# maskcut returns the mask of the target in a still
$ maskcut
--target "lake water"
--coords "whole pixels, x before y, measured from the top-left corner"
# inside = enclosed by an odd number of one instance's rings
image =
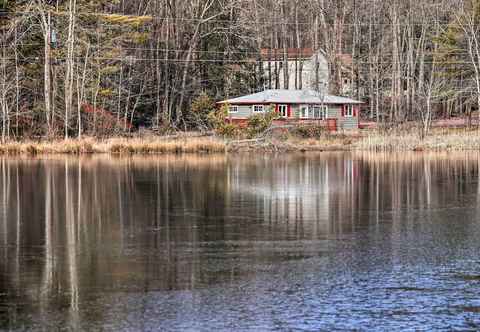
[[[480,188],[479,175],[480,153],[391,154],[339,153],[292,155],[189,156],[64,158],[60,157],[0,159],[0,330],[13,331],[211,331],[452,330],[480,330]]]

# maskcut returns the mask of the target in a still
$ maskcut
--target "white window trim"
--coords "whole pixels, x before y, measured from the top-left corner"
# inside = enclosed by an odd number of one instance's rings
[[[312,105],[313,116],[311,118],[315,120],[326,120],[328,117],[328,106],[326,105],[314,104],[316,105]],[[316,117],[315,110],[315,109],[319,108],[319,115],[323,113],[325,115],[322,117]]]
[[[281,118],[288,118],[288,105],[286,104],[279,104],[278,107],[278,111]],[[284,117],[281,113],[281,108],[285,107],[283,108],[285,108],[285,114]]]
[[[309,119],[310,107],[309,105],[301,105],[300,108],[300,118],[303,119]],[[307,109],[306,116],[307,114],[306,118],[303,113],[303,108],[306,108]]]
[[[265,105],[253,105],[252,108],[252,112],[255,113],[259,114],[260,113],[265,113]],[[256,107],[261,107],[262,110],[260,111],[256,111],[256,109],[255,111]]]
[[[316,105],[301,105],[300,108],[300,118],[303,119],[323,120],[325,120],[329,118],[329,109],[328,105],[320,105],[314,104]],[[310,116],[311,112],[316,107],[320,108],[321,112],[323,108],[324,111],[325,109],[325,114],[324,118],[317,118],[314,116]],[[302,110],[303,106],[307,108],[307,116],[305,117]]]
[[[231,114],[235,114],[239,112],[239,106],[237,105],[231,105],[229,108],[229,113]]]
[[[345,108],[344,117],[349,118],[353,118],[354,116],[354,109],[352,104],[347,104]]]
[[[323,119],[320,120],[327,120],[329,117],[329,109],[328,105],[320,105],[321,111],[324,111],[324,115]]]

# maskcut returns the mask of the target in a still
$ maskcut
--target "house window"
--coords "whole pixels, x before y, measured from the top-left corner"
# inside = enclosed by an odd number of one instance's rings
[[[230,106],[229,109],[229,113],[238,113],[238,106]]]
[[[301,107],[300,116],[301,118],[308,119],[314,119],[325,120],[328,116],[328,106],[323,105],[311,105],[309,106],[305,105]]]
[[[322,114],[321,112],[322,116],[322,119],[328,119],[328,115],[329,117],[328,113],[329,109],[328,111],[328,106],[324,106],[326,105],[322,106],[322,112],[321,110]]]
[[[254,105],[253,108],[253,112],[256,113],[264,113],[264,105]]]
[[[280,116],[280,117],[285,118],[289,117],[288,116],[288,106],[286,105],[279,105],[278,108],[278,112]]]
[[[309,118],[309,107],[306,105],[302,105],[300,109],[300,117],[305,119],[308,118]]]
[[[345,105],[345,111],[344,116],[347,117],[354,117],[354,110],[353,105]]]
[[[323,106],[319,105],[314,105],[311,109],[310,114],[312,115],[309,117],[316,119],[325,120],[328,116],[328,107],[324,105]]]

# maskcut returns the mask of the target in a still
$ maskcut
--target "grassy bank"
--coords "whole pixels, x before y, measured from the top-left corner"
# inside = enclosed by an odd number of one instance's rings
[[[29,155],[46,154],[132,154],[164,154],[187,153],[222,153],[226,151],[226,145],[223,140],[212,138],[185,138],[167,139],[159,137],[151,137],[149,138],[115,138],[102,140],[98,140],[90,138],[65,140],[41,141],[9,142],[0,145],[0,154],[8,155],[31,154]]]
[[[315,137],[301,137],[293,135],[288,135],[281,137],[275,137],[270,140],[237,146],[234,150],[247,151],[262,149],[266,150],[289,151],[459,151],[476,150],[480,151],[480,131],[476,130],[458,129],[435,129],[426,137],[422,140],[416,131],[411,130],[383,132],[374,130],[362,131],[355,133],[324,133]]]
[[[402,132],[380,133],[375,132],[370,133],[354,144],[355,150],[374,151],[453,151],[480,150],[480,131],[476,130],[458,129],[434,129],[426,138],[420,139],[417,133],[413,132],[400,133]]]
[[[0,154],[7,155],[17,155],[68,154],[72,155],[83,154],[185,154],[194,153],[257,152],[261,151],[272,152],[339,151],[453,151],[480,150],[480,130],[452,130],[436,129],[431,132],[423,141],[415,132],[408,131],[400,132],[363,131],[358,133],[324,133],[315,137],[301,137],[289,134],[275,135],[266,139],[232,141],[214,137],[182,137],[170,138],[162,137],[122,138],[114,138],[101,140],[90,138],[65,140],[10,142],[0,145]]]

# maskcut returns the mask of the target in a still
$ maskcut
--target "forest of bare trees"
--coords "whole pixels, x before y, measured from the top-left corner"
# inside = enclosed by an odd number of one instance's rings
[[[2,0],[0,4],[1,43],[0,48],[0,95],[2,140],[29,137],[72,137],[104,135],[131,131],[139,127],[188,129],[197,126],[190,105],[196,97],[205,94],[216,100],[264,89],[264,80],[260,52],[265,48],[286,50],[293,48],[324,49],[329,64],[330,78],[329,87],[331,94],[340,94],[343,82],[342,75],[347,69],[352,81],[351,96],[366,102],[362,117],[389,125],[418,120],[427,132],[432,120],[439,117],[464,116],[470,119],[480,106],[480,0],[152,0],[91,1],[87,0]],[[345,53],[352,58],[351,64],[346,70],[340,58]]]

